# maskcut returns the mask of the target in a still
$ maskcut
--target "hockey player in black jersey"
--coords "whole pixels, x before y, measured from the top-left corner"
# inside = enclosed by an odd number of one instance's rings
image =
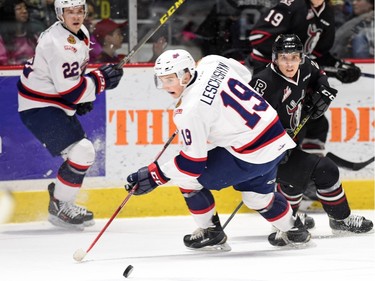
[[[337,91],[329,86],[327,77],[315,62],[304,56],[303,51],[303,46],[298,36],[291,34],[277,36],[272,48],[272,62],[262,71],[254,75],[250,83],[277,111],[280,119],[285,129],[290,132],[294,131],[304,116],[309,115],[314,119],[321,117],[325,112],[336,95]],[[308,185],[313,185],[316,189],[317,196],[329,218],[330,226],[334,232],[363,233],[370,231],[373,227],[373,222],[362,217],[352,214],[343,188],[339,178],[339,171],[337,165],[330,159],[305,152],[298,147],[292,149],[288,159],[283,164],[279,165],[277,177],[278,189],[287,198],[296,214],[304,191]],[[277,232],[270,235],[273,240],[282,242],[281,235]],[[300,143],[300,139],[298,134],[295,142]]]
[[[361,75],[360,69],[352,63],[345,62],[331,55],[330,50],[333,46],[335,35],[335,25],[334,12],[333,8],[330,4],[330,0],[279,0],[276,5],[264,12],[254,26],[249,37],[252,50],[250,55],[250,59],[254,75],[268,65],[271,61],[271,55],[272,45],[276,38],[280,34],[295,34],[302,40],[304,53],[317,62],[320,67],[324,69],[328,77],[334,77],[344,83],[351,83],[357,81]],[[314,120],[310,120],[306,125],[307,130],[304,131],[305,137],[302,145],[303,149],[314,151],[320,154],[324,154],[325,145],[329,129],[329,123],[325,115]],[[316,196],[311,196],[311,191],[309,188],[305,194],[311,199],[316,200]]]

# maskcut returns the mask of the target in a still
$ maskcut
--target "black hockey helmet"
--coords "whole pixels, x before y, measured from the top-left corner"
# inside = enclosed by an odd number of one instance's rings
[[[304,61],[303,48],[303,45],[300,39],[297,35],[293,34],[280,34],[275,40],[272,47],[272,61],[275,63],[277,56],[278,53],[300,53],[301,55],[301,60],[302,58],[301,65]]]

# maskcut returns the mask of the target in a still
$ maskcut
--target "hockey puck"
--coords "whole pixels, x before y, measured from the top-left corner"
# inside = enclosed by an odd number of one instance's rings
[[[131,265],[129,265],[125,270],[123,273],[123,276],[126,278],[128,278],[132,271],[133,271],[134,267]]]

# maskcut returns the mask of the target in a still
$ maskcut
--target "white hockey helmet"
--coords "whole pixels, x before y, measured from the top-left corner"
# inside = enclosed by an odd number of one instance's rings
[[[72,7],[81,6],[83,5],[85,8],[85,17],[87,12],[86,4],[86,0],[55,0],[54,4],[55,8],[56,16],[58,20],[63,22],[63,16],[62,18],[63,13],[63,9],[66,8]]]
[[[179,79],[181,85],[187,85],[182,83],[183,76],[188,71],[193,79],[195,71],[195,62],[193,58],[190,53],[185,50],[181,49],[176,49],[174,50],[168,50],[161,54],[156,60],[154,68],[155,79],[155,83],[158,89],[162,87],[158,78],[158,77],[171,74],[176,74]]]

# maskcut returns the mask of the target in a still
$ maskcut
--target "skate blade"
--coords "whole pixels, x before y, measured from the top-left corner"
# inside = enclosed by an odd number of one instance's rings
[[[84,230],[84,224],[77,224],[79,225],[71,224],[67,223],[56,217],[52,215],[49,215],[48,220],[52,225],[62,228],[71,230],[82,231]]]
[[[231,251],[231,248],[228,243],[224,242],[226,243],[209,246],[207,246],[200,248],[188,248],[189,250],[200,251],[204,251],[211,252],[220,251],[227,252]]]
[[[94,220],[90,220],[88,221],[84,221],[83,223],[84,227],[89,227],[95,225],[95,221]]]
[[[342,230],[331,229],[333,235],[339,237],[343,237],[354,236],[361,235],[372,234],[374,233],[374,229],[372,229],[366,232],[354,232]]]
[[[310,247],[311,239],[311,234],[309,234],[308,238],[303,242],[296,242],[289,240],[286,236],[286,235],[280,240],[278,244],[277,243],[273,244],[270,241],[269,243],[273,246],[279,248],[303,248]]]

